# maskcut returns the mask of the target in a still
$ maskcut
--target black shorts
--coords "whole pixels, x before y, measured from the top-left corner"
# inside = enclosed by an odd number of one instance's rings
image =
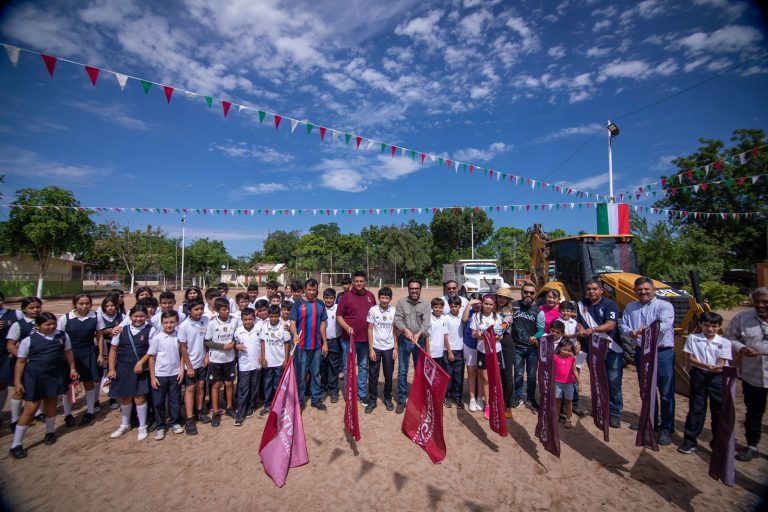
[[[191,386],[198,382],[205,382],[207,379],[208,367],[202,366],[195,369],[195,376],[191,377],[187,374],[185,374],[185,378],[184,383],[185,386]]]
[[[486,354],[482,352],[478,351],[477,354],[477,368],[480,370],[487,370],[486,358]],[[496,353],[500,369],[504,369],[504,365],[501,352]]]
[[[213,383],[220,382],[233,382],[235,379],[235,369],[236,361],[225,363],[209,363],[208,368],[208,380]]]

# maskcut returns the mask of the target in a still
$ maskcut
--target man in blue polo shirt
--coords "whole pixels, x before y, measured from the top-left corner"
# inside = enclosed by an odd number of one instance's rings
[[[585,286],[585,296],[578,304],[578,320],[577,335],[581,338],[590,338],[593,333],[601,333],[606,335],[611,339],[610,349],[606,355],[605,361],[609,390],[609,406],[610,414],[609,425],[613,428],[620,428],[620,418],[623,407],[622,387],[623,367],[623,349],[620,342],[618,329],[619,309],[615,302],[603,296],[603,287],[599,280],[588,280]],[[589,347],[588,340],[582,340],[582,347]]]
[[[328,351],[328,346],[325,331],[327,316],[324,304],[317,299],[318,289],[318,282],[314,279],[308,279],[305,284],[304,296],[295,301],[290,313],[290,328],[297,346],[294,357],[298,394],[302,409],[305,405],[306,373],[310,372],[311,384],[311,406],[323,411],[328,409],[322,401],[320,381],[320,367],[321,359]]]

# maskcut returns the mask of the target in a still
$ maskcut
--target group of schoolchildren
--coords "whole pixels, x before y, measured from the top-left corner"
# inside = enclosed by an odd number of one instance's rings
[[[154,415],[155,439],[162,440],[167,433],[196,435],[198,422],[219,428],[223,415],[231,418],[238,427],[261,406],[260,416],[267,415],[294,341],[299,349],[310,346],[306,333],[296,330],[301,324],[307,302],[302,284],[294,282],[279,293],[276,282],[270,282],[263,297],[254,283],[230,300],[226,284],[203,291],[193,286],[186,290],[183,303],[177,310],[174,292],[161,292],[157,300],[147,286],[136,290],[136,305],[126,313],[121,290],[114,290],[106,295],[97,311],[92,311],[91,296],[83,293],[73,297],[73,310],[59,318],[42,310],[42,300],[31,296],[22,300],[20,312],[6,309],[0,292],[0,333],[8,343],[0,349],[0,411],[5,403],[10,385],[14,387],[11,399],[12,457],[19,459],[28,455],[21,442],[34,418],[46,424],[45,445],[56,443],[54,430],[57,402],[61,398],[67,428],[77,425],[72,413],[73,386],[83,385],[87,407],[78,424],[87,427],[101,409],[98,399],[102,387],[108,387],[109,409],[120,409],[120,425],[110,436],[119,439],[138,424],[138,441],[148,438],[150,410]],[[432,299],[430,325],[424,349],[451,377],[444,405],[463,409],[464,367],[468,369],[469,411],[489,413],[486,350],[482,334],[491,327],[496,335],[496,352],[501,368],[505,366],[500,342],[513,320],[505,301],[497,301],[498,297],[512,298],[509,289],[468,300],[454,295]],[[576,337],[576,311],[572,302],[543,303],[532,342],[537,343],[546,332],[555,346],[554,378],[557,407],[565,427],[570,429],[574,402],[578,400],[580,370],[586,358]],[[702,317],[703,333],[688,339],[685,349],[692,367],[692,395],[699,397],[686,422],[686,439],[694,443],[703,426],[702,392],[719,408],[716,373],[730,358],[728,341],[716,334],[723,319],[712,312]],[[391,412],[393,371],[398,352],[398,338],[391,288],[383,287],[378,291],[378,302],[368,310],[368,356],[365,413],[369,414],[377,407],[379,374],[383,371],[384,406]],[[325,289],[318,315],[323,332],[322,364],[301,366],[297,376],[302,407],[310,390],[304,380],[309,377],[313,407],[326,410],[322,400],[328,395],[335,404],[339,397],[338,373],[346,370],[346,356],[335,317],[338,298],[334,289]],[[305,283],[308,290],[316,296],[317,282],[311,278]],[[701,336],[710,343],[696,343]]]

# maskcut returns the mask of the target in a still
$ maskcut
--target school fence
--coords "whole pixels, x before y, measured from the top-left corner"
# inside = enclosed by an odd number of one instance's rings
[[[7,299],[14,298],[18,298],[36,295],[38,282],[38,274],[0,274],[0,289]],[[52,297],[76,294],[83,290],[83,280],[73,280],[71,274],[44,274],[43,279],[43,297]]]

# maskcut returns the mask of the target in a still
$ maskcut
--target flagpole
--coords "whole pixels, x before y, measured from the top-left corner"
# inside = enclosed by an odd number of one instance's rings
[[[185,252],[185,215],[183,215],[181,220],[182,224],[182,240],[181,245],[182,243],[181,252],[181,288],[184,289],[184,274]]]

